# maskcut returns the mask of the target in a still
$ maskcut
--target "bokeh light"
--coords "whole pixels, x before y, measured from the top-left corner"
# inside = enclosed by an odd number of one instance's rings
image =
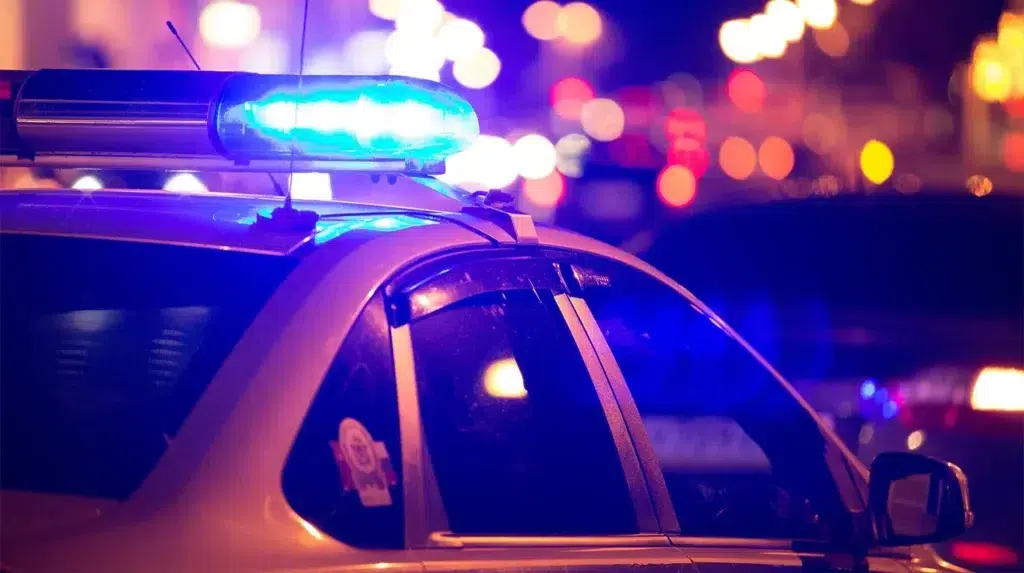
[[[864,6],[869,6],[873,4],[874,4],[875,0],[852,0],[853,3],[856,4]]]
[[[233,0],[218,0],[207,5],[200,14],[199,23],[200,34],[205,43],[215,47],[234,49],[245,47],[252,43],[259,36],[261,27],[261,18],[259,9],[254,5]]]
[[[848,53],[850,46],[850,38],[848,32],[838,21],[834,26],[826,29],[817,29],[813,30],[813,35],[815,42],[821,51],[827,55],[834,58],[839,58],[844,56]]]
[[[566,77],[556,82],[551,89],[550,100],[556,115],[565,119],[579,120],[583,104],[595,98],[595,92],[588,82],[578,77]]]
[[[102,181],[97,177],[93,175],[84,175],[75,180],[71,187],[73,189],[87,191],[104,189]]]
[[[306,71],[311,74],[341,74],[372,75],[386,73],[390,63],[386,56],[386,48],[390,34],[383,30],[365,30],[352,35],[345,43],[340,53],[335,57],[332,51],[321,52],[311,58]]]
[[[993,183],[989,178],[983,175],[971,175],[966,181],[966,186],[969,192],[978,197],[982,197],[990,194],[993,189]]]
[[[484,47],[485,41],[485,35],[479,26],[474,22],[461,18],[456,18],[442,25],[438,32],[438,39],[445,58],[451,61],[457,61],[471,56]]]
[[[672,141],[667,156],[667,162],[673,164],[681,165],[688,168],[695,177],[699,179],[706,173],[709,162],[708,154],[701,141],[690,137],[681,137]]]
[[[1004,136],[1001,147],[1001,153],[1003,162],[1007,169],[1013,172],[1019,172],[1024,173],[1024,132],[1011,132]]]
[[[296,199],[315,200],[331,200],[333,196],[330,173],[302,172],[292,173],[289,181],[291,196]]]
[[[766,95],[765,83],[753,72],[749,70],[736,70],[730,76],[727,82],[727,89],[728,97],[737,108],[744,112],[753,114],[761,112],[764,106]]]
[[[524,378],[514,358],[505,358],[493,362],[486,370],[484,374],[484,389],[492,397],[501,398],[520,399],[527,396],[527,391],[524,384]]]
[[[623,134],[625,123],[625,118],[623,110],[614,100],[603,98],[599,98],[588,101],[582,106],[580,119],[582,127],[585,133],[595,140],[607,142],[615,140]]]
[[[783,180],[792,172],[795,161],[793,148],[787,141],[779,137],[772,136],[765,139],[759,147],[757,155],[762,172],[769,177],[776,180]]]
[[[369,0],[369,9],[376,17],[386,20],[395,20],[401,12],[402,5],[406,0]]]
[[[724,55],[735,63],[744,64],[753,63],[760,59],[759,49],[750,31],[750,21],[743,19],[737,19],[724,22],[719,30],[719,43]]]
[[[970,74],[971,85],[978,97],[984,101],[991,102],[1001,102],[1008,100],[1013,90],[1013,76],[1011,71],[1004,61],[1002,52],[996,43],[992,41],[984,41],[978,43],[974,51]]]
[[[476,89],[482,89],[491,85],[497,78],[501,69],[501,64],[497,55],[490,49],[483,47],[467,57],[455,61],[452,70],[453,75],[458,82],[467,88]]]
[[[870,140],[863,147],[860,154],[860,164],[861,170],[867,180],[877,185],[884,183],[892,174],[894,167],[894,157],[890,148],[883,142],[876,140]]]
[[[685,106],[700,106],[703,102],[703,89],[698,79],[691,74],[680,72],[671,75],[659,84],[661,98],[666,108],[673,108]]]
[[[525,179],[522,184],[522,191],[525,199],[538,207],[549,208],[556,206],[563,199],[565,192],[565,180],[562,174],[554,171],[541,178],[535,179]]]
[[[748,140],[733,136],[725,138],[719,149],[719,164],[721,169],[728,177],[738,180],[744,180],[751,176],[756,169],[757,161],[757,153],[753,145]]]
[[[707,125],[702,114],[695,109],[689,108],[675,108],[669,112],[665,120],[665,131],[670,141],[682,137],[691,137],[701,141],[705,140],[707,136]]]
[[[285,38],[281,35],[265,31],[251,44],[239,54],[239,70],[255,73],[270,74],[276,74],[285,73],[289,57],[290,48]],[[382,54],[378,51],[377,56],[382,58]],[[386,71],[386,66],[379,71]],[[315,73],[307,68],[308,73]]]
[[[555,170],[557,157],[555,146],[544,136],[537,134],[528,134],[518,139],[513,145],[512,149],[517,171],[524,179],[540,179],[548,176]]]
[[[554,40],[560,36],[558,19],[562,8],[555,2],[548,0],[540,0],[530,5],[524,12],[522,18],[522,24],[529,35],[538,40],[545,41]]]
[[[445,61],[444,55],[439,41],[433,36],[395,30],[388,37],[385,43],[385,56],[391,67],[389,73],[396,75],[402,75],[438,81],[440,75],[440,71]]]
[[[907,174],[902,174],[896,178],[894,185],[898,192],[905,194],[911,194],[916,193],[921,190],[923,183],[920,177],[914,174],[906,173]]]
[[[555,145],[556,155],[556,166],[557,170],[568,177],[577,178],[583,175],[583,161],[589,152],[591,147],[590,139],[583,134],[573,133],[566,135],[559,139]]]
[[[750,40],[756,48],[759,57],[774,59],[782,57],[785,53],[788,46],[784,31],[772,18],[765,14],[757,14],[750,19],[747,30]]]
[[[184,172],[173,174],[167,179],[163,185],[163,189],[170,192],[187,193],[205,192],[208,190],[205,184],[193,173]]]
[[[806,146],[816,153],[823,154],[830,152],[841,142],[845,134],[845,124],[841,116],[830,117],[820,113],[811,112],[805,117],[802,126],[802,137]]]
[[[560,9],[557,16],[557,28],[562,38],[568,43],[580,46],[586,46],[591,44],[601,37],[603,25],[600,13],[590,5],[584,2],[571,2]]]
[[[399,12],[395,18],[395,29],[408,33],[431,34],[441,26],[445,15],[444,6],[437,0],[404,0],[399,8]]]
[[[453,184],[458,184],[472,190],[500,189],[508,186],[514,182],[518,176],[511,143],[503,138],[491,135],[480,134],[466,150],[455,154],[446,159],[446,173],[437,177],[443,181]]]
[[[679,165],[669,165],[658,174],[656,186],[658,195],[662,202],[671,207],[682,207],[691,203],[696,195],[696,178],[689,168]]]
[[[797,0],[797,5],[801,12],[808,27],[816,29],[826,29],[832,26],[836,21],[838,13],[838,8],[835,0]]]
[[[797,42],[803,37],[806,28],[804,19],[800,10],[794,3],[789,0],[770,0],[766,6],[765,13],[778,29],[781,36],[787,41],[792,43]]]

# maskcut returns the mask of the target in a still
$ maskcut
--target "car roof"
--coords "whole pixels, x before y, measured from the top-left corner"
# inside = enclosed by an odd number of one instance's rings
[[[253,225],[259,214],[268,215],[283,204],[283,198],[271,195],[250,195],[215,193],[174,193],[163,191],[105,189],[86,192],[72,189],[34,190],[6,190],[0,193],[0,217],[3,221],[1,233],[77,237],[178,245],[281,256],[296,255],[302,252],[299,248],[310,241],[312,233],[298,229],[257,230]],[[294,200],[296,209],[316,211],[322,218],[315,233],[331,233],[333,227],[359,217],[387,214],[426,215],[458,211],[457,202],[438,196],[439,200],[420,202],[421,206],[407,206],[408,201],[386,201],[387,197],[399,196],[403,193],[436,194],[411,179],[400,178],[380,202]]]

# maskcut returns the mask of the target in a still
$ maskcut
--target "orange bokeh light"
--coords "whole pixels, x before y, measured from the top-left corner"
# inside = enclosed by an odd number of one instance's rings
[[[579,120],[583,104],[595,98],[595,92],[588,82],[578,77],[566,77],[555,83],[551,89],[550,100],[556,114],[564,119]]]
[[[667,154],[667,159],[669,163],[683,166],[688,168],[696,178],[700,178],[706,173],[709,162],[708,154],[701,141],[690,137],[681,137],[672,141]]]
[[[785,179],[793,170],[795,161],[794,152],[790,144],[782,138],[772,136],[764,140],[758,149],[758,159],[762,171],[769,177],[776,180]]]
[[[691,203],[696,195],[696,178],[689,168],[679,165],[669,165],[659,173],[656,186],[659,197],[665,204],[671,207],[682,207]]]
[[[562,200],[565,190],[565,179],[559,172],[555,171],[540,179],[527,179],[522,182],[522,190],[528,201],[540,207],[550,208],[555,206]]]
[[[603,27],[601,15],[596,9],[584,2],[572,2],[562,7],[557,16],[557,27],[563,39],[568,43],[580,46],[585,46],[593,43],[601,36]]]
[[[719,161],[721,169],[728,177],[738,180],[744,180],[750,177],[756,169],[757,163],[757,152],[752,144],[745,139],[738,137],[729,137],[724,140],[719,149]]]
[[[1002,154],[1003,162],[1009,171],[1018,172],[1024,172],[1024,132],[1014,132],[1008,134],[1003,138],[1002,147]]]
[[[766,88],[764,82],[754,72],[747,70],[737,70],[730,75],[727,84],[727,92],[730,100],[740,111],[753,114],[763,111],[766,96]]]

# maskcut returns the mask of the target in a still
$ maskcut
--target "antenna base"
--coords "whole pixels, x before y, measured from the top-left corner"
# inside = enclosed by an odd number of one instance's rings
[[[252,228],[259,231],[272,232],[314,232],[320,215],[314,211],[300,210],[289,207],[279,207],[274,209],[269,217],[261,214],[257,214],[257,219]]]

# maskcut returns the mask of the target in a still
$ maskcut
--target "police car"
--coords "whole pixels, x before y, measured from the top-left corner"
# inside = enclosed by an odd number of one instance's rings
[[[5,572],[230,571],[528,571],[532,572],[955,571],[924,544],[955,538],[973,521],[964,475],[956,466],[908,452],[879,455],[868,472],[784,379],[710,310],[667,276],[624,252],[579,235],[539,224],[507,207],[503,193],[467,194],[436,179],[446,157],[464,148],[479,131],[477,115],[467,101],[438,84],[403,78],[261,76],[239,73],[44,70],[16,76],[2,129],[4,164],[88,168],[333,172],[339,196],[385,193],[409,198],[405,204],[342,201],[304,202],[272,197],[112,190],[8,191],[0,194],[0,376],[3,392],[0,408],[0,557]],[[412,207],[423,197],[442,198],[448,207]]]

